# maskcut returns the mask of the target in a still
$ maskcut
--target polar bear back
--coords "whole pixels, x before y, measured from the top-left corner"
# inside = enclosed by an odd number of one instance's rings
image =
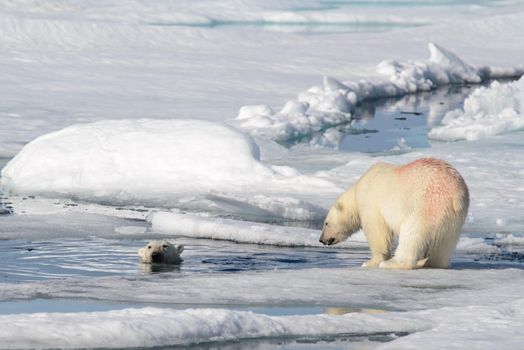
[[[378,163],[374,165],[360,178],[355,187],[355,197],[361,218],[373,218],[382,217],[389,228],[396,234],[400,233],[401,226],[410,215],[421,219],[427,226],[436,225],[442,225],[442,220],[451,219],[464,222],[469,204],[469,195],[467,187],[461,175],[446,162],[436,159],[423,158],[401,166],[385,163]]]

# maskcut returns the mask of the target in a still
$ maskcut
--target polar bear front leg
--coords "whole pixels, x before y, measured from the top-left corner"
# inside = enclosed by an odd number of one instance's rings
[[[377,267],[381,266],[382,263],[385,262],[385,258],[381,256],[372,256],[372,258],[371,259],[364,262],[361,266],[364,267]]]
[[[363,263],[361,267],[378,267],[381,263],[390,258],[391,254],[391,245],[393,234],[381,219],[374,222],[361,225],[368,242],[372,257],[371,259]]]
[[[415,269],[419,260],[420,259],[424,258],[428,238],[425,234],[423,226],[419,224],[418,220],[414,218],[406,221],[402,226],[400,232],[398,245],[394,257],[386,261],[381,262],[379,265],[380,268],[393,269]],[[423,264],[422,259],[420,264]]]

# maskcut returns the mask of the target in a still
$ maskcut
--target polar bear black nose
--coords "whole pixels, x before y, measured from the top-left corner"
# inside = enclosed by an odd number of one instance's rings
[[[330,238],[326,240],[322,240],[322,239],[319,241],[325,245],[329,245],[328,246],[333,244],[335,240],[334,238]]]
[[[333,244],[335,240],[334,238],[330,238],[326,240],[322,238],[321,239],[320,237],[319,242],[325,245],[329,245]]]
[[[151,258],[152,262],[157,263],[161,263],[163,260],[163,254],[158,252],[155,252],[151,254]]]

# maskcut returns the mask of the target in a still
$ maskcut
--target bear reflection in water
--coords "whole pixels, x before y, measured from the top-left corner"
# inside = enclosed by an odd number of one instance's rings
[[[180,265],[170,264],[164,264],[150,263],[152,264],[141,263],[140,266],[140,270],[145,273],[153,273],[174,272],[181,272]]]

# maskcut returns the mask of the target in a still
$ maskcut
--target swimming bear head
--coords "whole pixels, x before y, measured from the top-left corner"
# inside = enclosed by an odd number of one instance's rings
[[[145,247],[139,249],[138,254],[142,263],[148,263],[171,264],[178,264],[182,262],[182,258],[180,256],[184,249],[183,245],[176,246],[169,242],[165,240],[153,240],[148,243]]]

